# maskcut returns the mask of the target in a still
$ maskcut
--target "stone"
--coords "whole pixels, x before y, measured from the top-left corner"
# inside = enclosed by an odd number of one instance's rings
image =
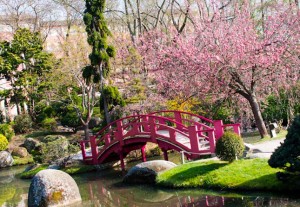
[[[47,169],[48,170],[43,170],[36,174],[33,178],[30,185],[28,196],[28,206],[32,207],[47,206],[63,206],[81,202],[81,198],[78,187],[76,183],[72,177],[66,173],[59,170]]]
[[[155,160],[151,161],[143,162],[135,166],[142,168],[146,168],[145,167],[153,170],[157,173],[161,173],[162,172],[173,168],[177,166],[175,163],[169,161],[161,160]]]
[[[38,140],[31,138],[27,138],[24,143],[23,146],[28,150],[26,151],[31,152],[33,150],[40,150],[41,146],[41,144]]]
[[[8,167],[13,165],[13,162],[14,160],[12,156],[9,152],[5,151],[1,151],[0,154],[0,168]]]
[[[132,167],[125,176],[123,180],[124,183],[142,184],[154,184],[156,179],[157,174],[155,171],[148,168],[144,167],[143,168],[135,166],[136,167]]]
[[[15,147],[12,152],[12,155],[15,156],[22,158],[26,157],[28,156],[28,152],[26,148],[22,147]]]
[[[123,179],[123,182],[128,183],[142,184],[141,183],[151,184],[155,183],[157,175],[157,174],[162,172],[173,168],[177,166],[177,165],[171,162],[162,160],[154,160],[152,161],[144,162],[137,165],[130,169]]]

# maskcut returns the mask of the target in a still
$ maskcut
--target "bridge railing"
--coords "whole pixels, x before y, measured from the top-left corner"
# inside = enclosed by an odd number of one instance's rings
[[[172,111],[162,111],[158,112],[155,112],[148,115],[135,115],[122,118],[113,122],[101,130],[95,135],[90,137],[90,141],[81,141],[82,154],[84,159],[96,158],[105,148],[110,146],[114,142],[119,142],[121,146],[124,146],[124,138],[136,135],[149,135],[154,143],[157,136],[163,136],[157,132],[160,130],[167,130],[170,135],[162,137],[169,140],[181,146],[181,143],[176,141],[176,133],[186,137],[190,140],[190,151],[197,152],[201,151],[201,141],[209,142],[209,152],[214,153],[216,140],[220,138],[223,134],[225,129],[229,127],[233,128],[234,132],[240,134],[239,128],[239,124],[223,124],[221,120],[211,120],[204,117],[192,114],[188,112]],[[92,155],[87,155],[85,147],[88,142],[90,143]],[[159,116],[167,113],[167,117]]]
[[[187,112],[172,110],[162,110],[164,111],[159,111],[151,113],[150,113],[151,115],[164,116],[174,119],[178,122],[189,126],[191,120],[196,121],[196,122],[205,124],[207,126],[213,126],[214,121],[202,116],[190,113],[191,112]]]

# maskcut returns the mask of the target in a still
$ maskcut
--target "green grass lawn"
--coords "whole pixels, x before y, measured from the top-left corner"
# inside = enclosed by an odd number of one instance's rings
[[[274,138],[266,137],[262,139],[258,131],[252,132],[242,133],[242,137],[245,143],[249,143],[251,144],[263,142],[267,141],[271,141],[272,140],[285,138],[287,134],[287,130],[282,130],[276,135],[278,136]]]
[[[194,162],[184,164],[158,175],[157,182],[158,185],[169,187],[197,187],[209,189],[231,189],[248,190],[271,191],[295,191],[300,189],[300,177],[289,182],[282,182],[276,179],[276,172],[280,171],[279,169],[275,169],[270,167],[265,159],[249,159],[247,160],[240,160],[230,163],[220,161]]]

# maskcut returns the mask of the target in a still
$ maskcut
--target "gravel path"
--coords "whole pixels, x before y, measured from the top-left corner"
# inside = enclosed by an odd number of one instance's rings
[[[269,158],[276,148],[280,146],[280,143],[284,141],[284,137],[283,139],[280,139],[268,141],[262,143],[254,144],[249,144],[245,143],[245,146],[250,149],[249,150],[246,156],[246,157],[253,158]]]

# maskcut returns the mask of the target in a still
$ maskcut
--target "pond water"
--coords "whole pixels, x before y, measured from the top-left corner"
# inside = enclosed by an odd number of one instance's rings
[[[257,207],[270,206],[280,207],[286,206],[293,207],[300,206],[300,199],[294,198],[289,198],[285,196],[270,194],[247,193],[241,194],[230,192],[224,192],[210,191],[198,189],[182,190],[173,190],[160,188],[144,185],[125,185],[121,182],[124,175],[120,169],[111,169],[103,171],[89,173],[73,176],[79,187],[83,202],[79,206],[83,206],[134,207],[174,207],[203,207],[207,206],[214,207],[229,206],[233,207],[240,206],[248,207],[253,206]],[[27,195],[30,183],[30,180],[23,180],[18,178],[17,174],[24,170],[27,166],[20,166],[0,170],[0,206],[7,206],[12,207],[23,206],[27,206]]]

